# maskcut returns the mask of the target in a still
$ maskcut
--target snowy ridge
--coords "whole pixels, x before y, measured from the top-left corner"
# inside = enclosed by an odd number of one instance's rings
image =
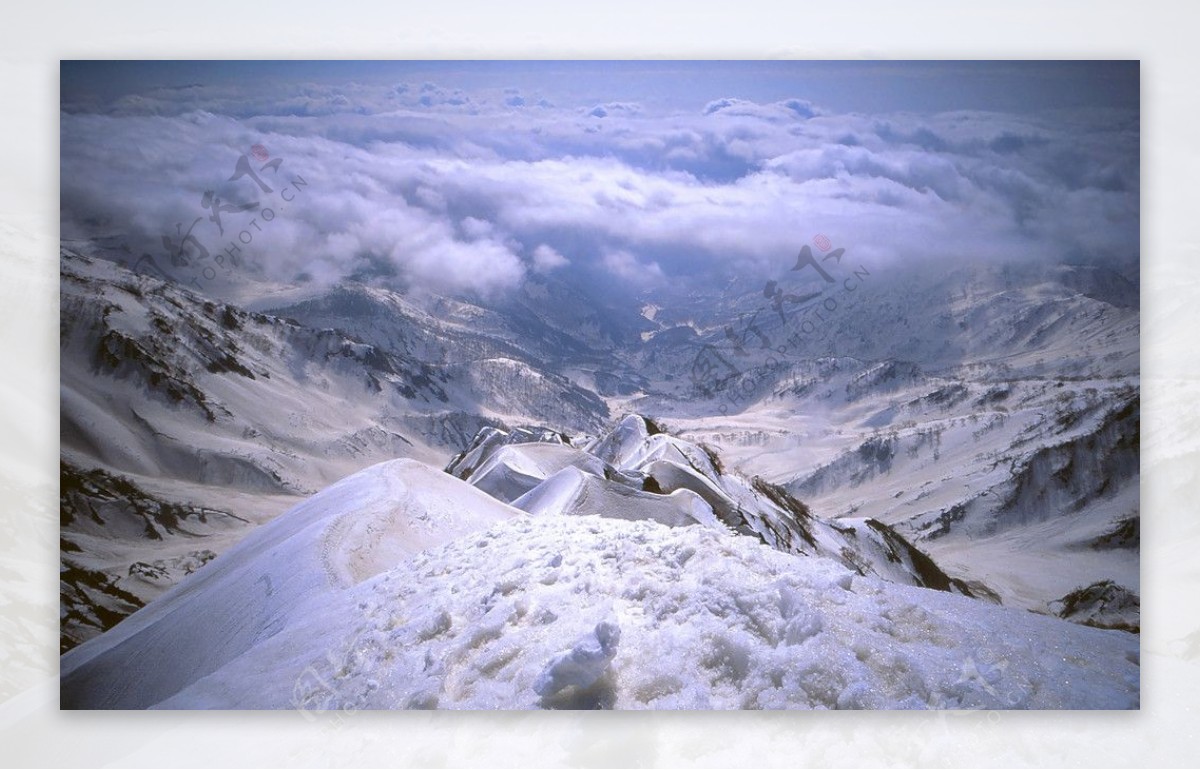
[[[489,457],[480,468],[470,475],[470,481],[476,487],[505,502],[511,502],[529,491],[550,476],[567,467],[578,467],[585,472],[603,477],[605,468],[603,462],[593,456],[573,447],[552,443],[523,444],[519,449],[513,446],[501,447]]]
[[[520,513],[451,478],[412,460],[396,460],[371,467],[334,485],[259,528],[221,556],[106,633],[67,652],[61,659],[62,705],[68,708],[139,708],[149,706],[224,665],[291,624],[310,617],[314,606],[327,605],[347,590],[424,549],[451,541]]]
[[[759,479],[750,480],[723,471],[717,453],[668,434],[655,422],[634,413],[623,418],[605,435],[580,443],[582,450],[563,445],[558,435],[544,434],[540,443],[528,432],[516,437],[494,429],[482,430],[471,447],[446,469],[503,501],[534,514],[599,515],[612,518],[651,519],[670,526],[703,525],[748,536],[787,553],[831,558],[862,574],[873,574],[898,582],[973,595],[992,595],[984,588],[949,577],[930,559],[891,528],[873,520],[863,520],[858,527],[824,521],[784,490]]]
[[[653,494],[618,483],[610,483],[577,467],[568,467],[556,474],[513,502],[513,506],[537,516],[551,515],[598,516],[630,520],[650,520],[670,527],[700,524],[715,527],[721,526],[709,505],[695,493],[685,489],[675,490],[668,494]]]

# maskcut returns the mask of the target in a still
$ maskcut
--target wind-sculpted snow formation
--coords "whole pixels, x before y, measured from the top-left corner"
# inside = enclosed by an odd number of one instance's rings
[[[273,520],[119,625],[62,656],[62,705],[67,708],[793,708],[1137,708],[1139,672],[1137,636],[1101,630],[920,586],[935,575],[878,522],[825,523],[781,490],[721,471],[719,456],[662,432],[641,417],[629,416],[604,438],[572,441],[558,434],[487,431],[443,473],[414,460],[389,461],[348,477]],[[486,483],[499,498],[509,496],[535,482],[510,505],[472,486]]]
[[[469,448],[454,459],[446,469],[496,497],[532,514],[593,514],[617,518],[648,518],[673,526],[700,524],[744,535],[788,553],[829,557],[862,574],[873,574],[893,581],[974,595],[966,583],[949,577],[932,561],[891,528],[871,519],[843,519],[832,523],[813,514],[806,505],[778,486],[724,471],[717,452],[667,434],[655,421],[629,414],[606,436],[578,440],[579,447],[572,446],[556,433],[522,431],[509,434],[496,429],[484,429]]]

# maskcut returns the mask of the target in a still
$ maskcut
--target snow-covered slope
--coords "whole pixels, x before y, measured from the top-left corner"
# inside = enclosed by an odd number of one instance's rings
[[[818,359],[840,358],[882,368],[897,359],[923,371],[940,373],[962,369],[998,378],[1021,379],[1044,378],[1097,379],[1136,376],[1139,370],[1139,313],[1137,284],[1112,269],[1082,265],[1000,262],[993,265],[965,259],[962,265],[920,264],[893,265],[888,271],[848,262],[840,274],[845,282],[804,284],[781,265],[782,290],[799,301],[775,307],[765,295],[762,277],[742,275],[711,291],[657,299],[664,306],[653,319],[657,329],[629,356],[635,368],[649,383],[643,392],[682,402],[680,414],[711,414],[729,389],[744,388],[752,401],[770,394],[793,377],[789,366]],[[704,371],[701,383],[692,376],[700,346],[710,345],[728,362]]]
[[[348,589],[430,547],[450,542],[519,513],[455,479],[412,460],[397,460],[374,466],[344,479],[251,533],[234,547],[108,632],[66,653],[61,659],[62,705],[68,708],[138,708],[150,706],[218,669],[295,622],[312,621],[316,613],[341,601]]]
[[[825,518],[873,518],[901,533],[957,576],[988,584],[1005,603],[1051,614],[1051,604],[1076,588],[1107,580],[1136,595],[1139,579],[1137,541],[1106,547],[1106,534],[1138,521],[1140,432],[1139,317],[1136,270],[1029,262],[988,265],[967,260],[961,266],[916,264],[884,273],[854,269],[852,293],[834,285],[822,297],[784,308],[797,314],[789,326],[753,281],[733,281],[719,297],[700,295],[675,303],[661,301],[653,320],[660,328],[637,353],[647,388],[613,406],[658,415],[682,438],[717,446],[732,467],[782,486]]]
[[[497,357],[470,358],[465,350],[450,365],[367,343],[342,330],[299,325],[296,321],[214,302],[175,286],[63,249],[61,330],[63,442],[70,454],[114,470],[156,479],[179,478],[210,486],[307,494],[369,463],[401,455],[435,461],[460,448],[484,425],[542,422],[579,430],[599,424],[607,409],[598,398],[521,362]]]
[[[464,345],[452,362],[419,358],[429,345],[407,349],[367,343],[343,330],[305,326],[291,319],[244,310],[63,247],[61,251],[61,439],[63,470],[63,649],[107,627],[225,549],[249,531],[325,485],[369,465],[399,456],[440,463],[485,426],[545,422],[581,430],[598,423],[607,410],[602,401],[559,376],[510,359],[474,358]],[[399,332],[454,346],[457,340],[427,315],[414,315]]]
[[[451,476],[410,461],[396,461],[353,475],[278,518],[106,634],[62,656],[62,704],[69,708],[125,707],[212,708],[1136,708],[1138,701],[1138,655],[1135,635],[1095,629],[961,597],[861,576],[829,558],[792,555],[718,528],[546,513],[524,515]]]
[[[932,555],[944,568],[964,578],[983,581],[998,592],[1004,602],[1041,611],[1074,588],[1109,579],[1136,593],[1139,583],[1137,538],[1109,536],[1125,528],[1136,532],[1139,510],[1140,410],[1136,380],[983,380],[922,376],[905,385],[847,398],[836,392],[849,363],[829,361],[811,389],[799,394],[788,388],[734,416],[711,418],[671,418],[672,425],[684,436],[718,445],[733,467],[778,482],[826,518],[869,517],[889,525]]]
[[[315,328],[335,328],[392,355],[415,358],[437,367],[451,378],[447,387],[452,402],[468,404],[476,401],[507,423],[539,422],[579,431],[593,426],[607,413],[603,401],[588,388],[580,387],[563,375],[565,367],[583,364],[610,369],[620,365],[613,354],[614,340],[627,336],[619,313],[611,313],[549,279],[532,279],[512,298],[489,304],[477,299],[431,295],[415,289],[405,294],[379,287],[346,283],[298,302],[282,303],[277,299],[259,299],[251,305]]]

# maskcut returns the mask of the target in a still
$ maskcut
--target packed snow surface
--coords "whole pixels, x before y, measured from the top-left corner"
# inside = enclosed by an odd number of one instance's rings
[[[948,594],[863,578],[826,559],[791,556],[742,538],[701,527],[678,528],[597,517],[551,516],[515,518],[472,537],[426,552],[362,585],[323,612],[321,624],[282,632],[162,705],[170,707],[423,708],[652,708],[685,709],[800,708],[1128,708],[1138,706],[1138,644],[1136,635],[1094,629]]]

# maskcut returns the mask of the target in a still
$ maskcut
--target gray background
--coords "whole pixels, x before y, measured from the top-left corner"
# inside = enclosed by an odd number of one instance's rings
[[[165,766],[288,765],[710,766],[1197,765],[1200,695],[1200,615],[1198,611],[1200,462],[1200,222],[1192,186],[1199,170],[1196,6],[1183,3],[1045,2],[861,2],[857,3],[673,2],[646,7],[626,0],[570,6],[559,2],[330,3],[308,8],[293,2],[209,2],[168,6],[147,2],[10,6],[0,27],[0,137],[0,499],[0,764]],[[59,58],[1125,58],[1142,60],[1143,478],[1142,712],[1138,713],[854,713],[456,714],[359,713],[309,720],[299,713],[61,713],[57,710],[58,564],[57,513],[58,59]]]

